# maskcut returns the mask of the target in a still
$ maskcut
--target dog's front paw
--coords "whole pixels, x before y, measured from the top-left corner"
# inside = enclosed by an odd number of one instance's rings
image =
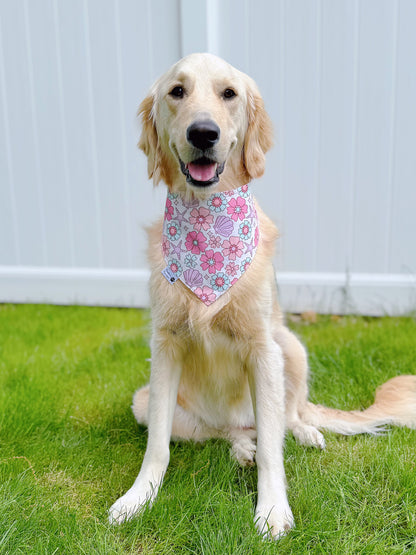
[[[111,507],[109,511],[109,522],[112,524],[120,524],[132,518],[136,514],[145,508],[148,502],[145,498],[144,502],[132,487],[126,494],[118,499]]]
[[[289,506],[283,508],[279,508],[275,506],[269,507],[264,506],[259,508],[259,505],[256,509],[255,518],[255,524],[258,531],[264,538],[277,540],[286,534],[290,529],[294,527],[294,520],[293,515]]]

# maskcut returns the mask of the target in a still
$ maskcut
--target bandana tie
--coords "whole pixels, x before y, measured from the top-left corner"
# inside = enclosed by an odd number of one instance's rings
[[[237,189],[226,192],[215,193],[204,200],[197,199],[187,202],[179,195],[168,192],[165,209],[162,242],[162,249],[167,266],[162,273],[172,284],[179,278],[203,302],[209,306],[231,287],[244,273],[254,258],[259,240],[259,225],[253,197],[247,184]]]

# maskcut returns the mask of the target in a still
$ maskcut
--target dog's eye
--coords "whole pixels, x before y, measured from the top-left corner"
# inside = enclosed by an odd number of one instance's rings
[[[170,92],[169,95],[178,98],[183,98],[184,94],[184,90],[183,87],[179,86],[175,86]]]
[[[230,99],[236,96],[236,92],[232,89],[230,88],[228,88],[224,90],[223,94],[223,98],[226,99]]]

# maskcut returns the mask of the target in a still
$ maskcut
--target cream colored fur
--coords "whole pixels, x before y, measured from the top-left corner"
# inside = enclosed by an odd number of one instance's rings
[[[375,433],[388,424],[416,427],[416,376],[401,376],[389,381],[380,388],[374,404],[364,412],[344,412],[308,403],[308,368],[305,348],[284,324],[277,298],[272,260],[278,230],[258,206],[260,226],[260,243],[255,257],[247,273],[226,293],[208,307],[179,281],[172,285],[160,274],[165,265],[161,249],[162,219],[149,229],[150,292],[153,321],[151,384],[137,391],[132,408],[138,422],[149,427],[148,445],[140,472],[132,488],[111,507],[110,521],[121,522],[130,517],[155,498],[168,464],[170,439],[191,439],[199,441],[214,437],[226,438],[231,442],[233,454],[241,464],[258,464],[258,497],[255,519],[258,530],[277,538],[293,525],[293,517],[287,500],[282,449],[286,427],[303,444],[323,448],[325,443],[319,427],[344,434]],[[157,81],[141,106],[143,129],[139,145],[148,157],[148,171],[156,184],[162,179],[170,190],[190,199],[238,187],[263,174],[266,152],[272,144],[271,124],[256,85],[250,78],[218,58],[207,54],[195,54],[181,60]],[[179,165],[179,158],[187,163],[195,159],[195,149],[186,139],[186,128],[200,118],[214,120],[222,132],[214,153],[218,162],[225,162],[225,169],[218,183],[207,190],[187,183]],[[179,85],[186,92],[182,98],[172,97],[171,91]],[[231,99],[224,99],[223,91],[230,88],[237,94]]]

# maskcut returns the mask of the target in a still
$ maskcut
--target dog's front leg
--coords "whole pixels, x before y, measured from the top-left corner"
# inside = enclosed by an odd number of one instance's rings
[[[259,532],[277,538],[283,534],[294,525],[293,516],[287,500],[285,475],[283,460],[283,444],[285,428],[284,371],[284,359],[280,348],[270,337],[253,352],[248,368],[250,387],[256,419],[257,437],[257,446],[256,459],[258,470],[258,499],[255,516],[255,522]]]
[[[173,416],[177,400],[177,394],[181,371],[181,366],[178,354],[169,342],[169,338],[164,331],[155,333],[152,342],[152,362],[148,418],[148,439],[147,446],[141,469],[132,487],[110,507],[109,522],[120,523],[130,518],[147,504],[151,504],[156,496],[167,468],[169,460],[169,446],[171,434]]]

